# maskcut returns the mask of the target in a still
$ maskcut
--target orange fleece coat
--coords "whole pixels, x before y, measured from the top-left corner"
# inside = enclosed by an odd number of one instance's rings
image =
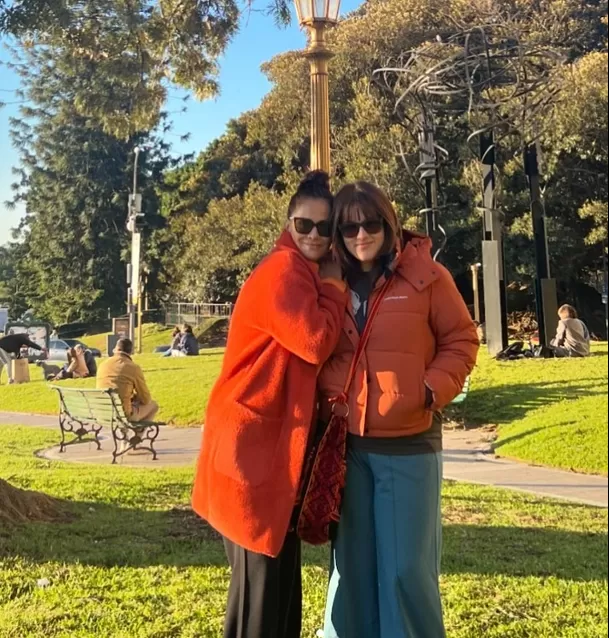
[[[443,409],[461,392],[466,378],[475,365],[479,344],[476,328],[450,273],[431,258],[431,240],[405,232],[404,239],[405,248],[394,263],[395,275],[374,322],[372,331],[349,394],[349,430],[354,435],[391,438],[418,434],[431,428],[433,411]],[[348,311],[337,348],[322,370],[319,379],[321,395],[321,418],[327,421],[330,417],[330,400],[342,391],[359,339],[357,327],[352,313]],[[434,392],[435,405],[426,407],[426,385]],[[378,283],[369,302],[371,306],[385,280],[384,276]]]
[[[259,265],[242,289],[232,319],[222,372],[212,392],[208,407],[193,495],[193,508],[226,538],[251,551],[276,557],[283,547],[295,504],[315,409],[317,372],[338,343],[348,298],[343,282],[321,281],[318,266],[303,257],[288,233],[284,233],[273,252]]]

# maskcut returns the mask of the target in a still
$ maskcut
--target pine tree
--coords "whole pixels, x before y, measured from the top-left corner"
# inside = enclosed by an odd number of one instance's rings
[[[37,315],[58,324],[76,321],[91,321],[105,317],[108,307],[114,313],[122,313],[126,297],[125,282],[125,261],[128,249],[128,236],[125,226],[135,146],[150,147],[140,166],[140,185],[143,190],[144,212],[152,228],[162,226],[162,220],[158,215],[158,197],[155,187],[162,173],[171,163],[168,146],[151,133],[141,133],[122,140],[102,131],[95,120],[81,115],[74,103],[79,84],[83,83],[82,67],[64,51],[36,46],[22,50],[22,59],[15,67],[22,79],[24,97],[28,104],[21,109],[22,117],[11,120],[12,138],[21,155],[20,179],[14,186],[16,192],[15,201],[25,202],[26,214],[20,229],[24,244],[17,270],[17,278],[28,304]],[[91,66],[87,75],[93,88],[101,74],[101,69]]]

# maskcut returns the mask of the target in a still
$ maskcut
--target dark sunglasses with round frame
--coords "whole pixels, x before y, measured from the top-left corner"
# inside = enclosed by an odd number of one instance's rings
[[[297,233],[301,235],[309,235],[315,227],[320,237],[325,238],[330,238],[332,234],[332,227],[330,221],[327,220],[318,222],[317,223],[308,218],[293,217],[294,227]]]

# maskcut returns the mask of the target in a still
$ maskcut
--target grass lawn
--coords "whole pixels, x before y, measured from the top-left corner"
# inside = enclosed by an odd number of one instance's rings
[[[187,512],[193,469],[160,470],[72,465],[39,460],[31,452],[54,443],[54,432],[3,425],[0,429],[0,476],[21,487],[40,490],[66,500],[76,519],[65,524],[34,524],[15,529],[0,529],[0,638],[102,637],[107,638],[219,638],[229,574],[220,542]],[[456,638],[603,638],[607,635],[607,511],[545,500],[479,487],[447,483],[445,490],[445,537],[443,589],[449,637]],[[313,638],[322,621],[328,558],[326,549],[307,549],[304,560],[305,618],[303,638]],[[47,588],[36,587],[42,577],[51,581]]]
[[[200,357],[180,358],[164,358],[158,355],[147,354],[135,357],[135,361],[142,367],[152,395],[161,407],[158,418],[168,423],[182,426],[197,425],[201,423],[211,389],[219,373],[223,356],[223,349],[205,350]],[[10,386],[4,385],[0,386],[0,410],[44,414],[56,414],[58,410],[57,394],[48,388],[43,378],[41,369],[35,366],[30,366],[30,374],[32,381],[28,384]],[[61,384],[80,387],[95,387],[95,380],[68,380]]]
[[[468,400],[458,410],[459,416],[469,425],[498,425],[496,450],[499,455],[580,472],[608,474],[607,436],[608,386],[607,377],[608,361],[607,344],[599,344],[594,347],[594,355],[588,359],[569,360],[530,360],[502,363],[493,360],[482,350]],[[179,426],[197,425],[201,423],[209,394],[221,367],[222,349],[209,349],[197,358],[163,358],[158,355],[146,354],[135,358],[143,368],[153,395],[161,406],[160,419]],[[19,386],[0,386],[0,410],[55,414],[57,409],[56,395],[45,387],[40,368],[31,367],[32,383]],[[147,325],[146,350],[152,350],[156,342],[166,342],[169,334]],[[92,381],[63,382],[91,387]]]
[[[158,324],[147,324],[143,326],[143,353],[153,353],[155,348],[161,346],[171,344],[172,327],[168,328]],[[107,347],[107,338],[110,333],[102,333],[104,334],[93,335],[84,337],[80,339],[90,347],[96,348],[105,354]]]
[[[164,346],[171,344],[173,328],[158,324],[144,324],[142,329],[143,337],[142,350],[143,354],[149,354],[153,353],[157,347]],[[83,337],[82,341],[92,348],[96,348],[106,354],[107,344],[107,336],[111,333],[104,333],[102,334],[94,335]],[[204,321],[195,332],[205,347],[205,334],[211,332],[215,325],[222,321],[214,318],[204,320]]]
[[[494,362],[484,351],[480,356],[478,366],[474,374],[471,394],[458,412],[468,424],[497,424],[499,436],[495,450],[501,456],[518,458],[539,464],[590,473],[608,474],[607,442],[608,438],[608,367],[607,344],[599,344],[594,347],[594,356],[587,359],[528,360],[502,363]]]

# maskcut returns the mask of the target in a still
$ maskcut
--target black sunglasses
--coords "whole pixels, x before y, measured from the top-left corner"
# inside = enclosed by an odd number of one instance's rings
[[[344,238],[353,239],[357,237],[361,228],[369,235],[376,235],[382,232],[384,226],[382,220],[369,220],[361,223],[353,222],[348,222],[340,225],[340,231]]]
[[[328,221],[323,221],[315,223],[312,219],[295,217],[291,219],[294,223],[294,226],[297,233],[303,235],[309,235],[315,227],[320,237],[327,238],[331,237],[332,233],[331,223]]]

